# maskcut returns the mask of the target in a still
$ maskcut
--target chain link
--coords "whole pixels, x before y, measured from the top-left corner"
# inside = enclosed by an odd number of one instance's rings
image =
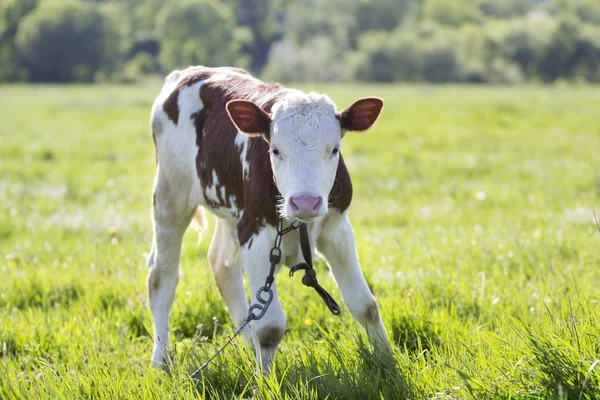
[[[224,351],[251,321],[261,320],[265,314],[273,299],[273,293],[271,287],[274,282],[274,277],[276,266],[281,262],[282,254],[281,250],[282,236],[298,228],[299,223],[293,223],[288,227],[284,229],[282,219],[278,217],[277,224],[277,232],[273,247],[270,252],[269,263],[270,261],[270,268],[269,273],[266,278],[265,284],[256,292],[256,303],[249,308],[247,317],[236,331],[220,349],[199,368],[190,375],[190,378],[194,380],[196,376],[210,364],[210,362]],[[262,296],[266,292],[266,298]]]

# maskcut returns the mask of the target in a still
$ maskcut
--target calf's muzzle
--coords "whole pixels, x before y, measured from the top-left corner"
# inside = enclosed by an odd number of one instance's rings
[[[321,196],[316,197],[312,196],[307,196],[303,195],[299,196],[290,197],[289,202],[290,207],[293,217],[300,218],[309,218],[318,216],[323,200]]]

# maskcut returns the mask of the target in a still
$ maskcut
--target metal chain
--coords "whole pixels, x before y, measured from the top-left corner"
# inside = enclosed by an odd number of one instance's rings
[[[237,330],[219,350],[203,364],[203,365],[190,375],[190,379],[198,380],[194,378],[209,365],[213,360],[215,358],[223,352],[225,348],[229,346],[233,340],[237,337],[250,321],[250,320],[246,319],[240,326]]]
[[[269,259],[270,263],[270,269],[264,285],[256,292],[256,297],[257,303],[253,304],[249,309],[247,318],[236,331],[220,349],[199,368],[190,375],[191,379],[196,380],[195,377],[203,370],[219,355],[223,352],[251,321],[260,320],[265,314],[273,299],[273,293],[271,287],[274,281],[275,270],[277,265],[281,262],[282,253],[280,249],[283,235],[284,235],[298,228],[300,224],[293,223],[288,227],[284,229],[282,219],[278,217],[277,224],[277,232],[274,244],[271,250]],[[266,298],[263,297],[262,293],[266,293]]]

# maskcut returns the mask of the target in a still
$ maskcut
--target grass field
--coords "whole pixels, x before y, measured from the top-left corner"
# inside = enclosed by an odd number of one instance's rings
[[[536,396],[563,398],[593,398],[600,395],[600,234],[593,220],[592,208],[600,215],[600,89],[557,87],[535,88],[360,86],[304,87],[330,93],[341,109],[362,95],[381,95],[387,104],[376,128],[365,134],[345,137],[342,148],[354,181],[355,197],[350,211],[363,270],[381,306],[381,313],[395,348],[395,366],[384,366],[375,359],[363,333],[345,310],[341,318],[332,316],[313,292],[283,273],[277,277],[283,307],[288,317],[288,329],[275,362],[275,373],[268,378],[257,376],[252,351],[239,341],[212,364],[197,385],[184,378],[202,363],[231,335],[232,327],[206,261],[209,237],[198,246],[195,232],[185,235],[179,286],[171,319],[174,367],[170,376],[151,367],[151,316],[146,304],[145,260],[151,241],[150,204],[155,155],[148,127],[149,110],[159,85],[141,87],[0,87],[0,374],[0,398],[201,398],[314,399],[480,398]],[[336,299],[342,297],[320,263],[321,282]]]

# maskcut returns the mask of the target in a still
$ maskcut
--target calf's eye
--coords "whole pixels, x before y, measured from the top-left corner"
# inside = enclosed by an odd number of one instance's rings
[[[279,157],[280,155],[280,153],[278,149],[274,148],[272,148],[271,151],[272,155],[276,156],[274,157]]]
[[[337,147],[333,149],[331,154],[333,155],[337,155],[339,152],[339,147],[338,149]]]

